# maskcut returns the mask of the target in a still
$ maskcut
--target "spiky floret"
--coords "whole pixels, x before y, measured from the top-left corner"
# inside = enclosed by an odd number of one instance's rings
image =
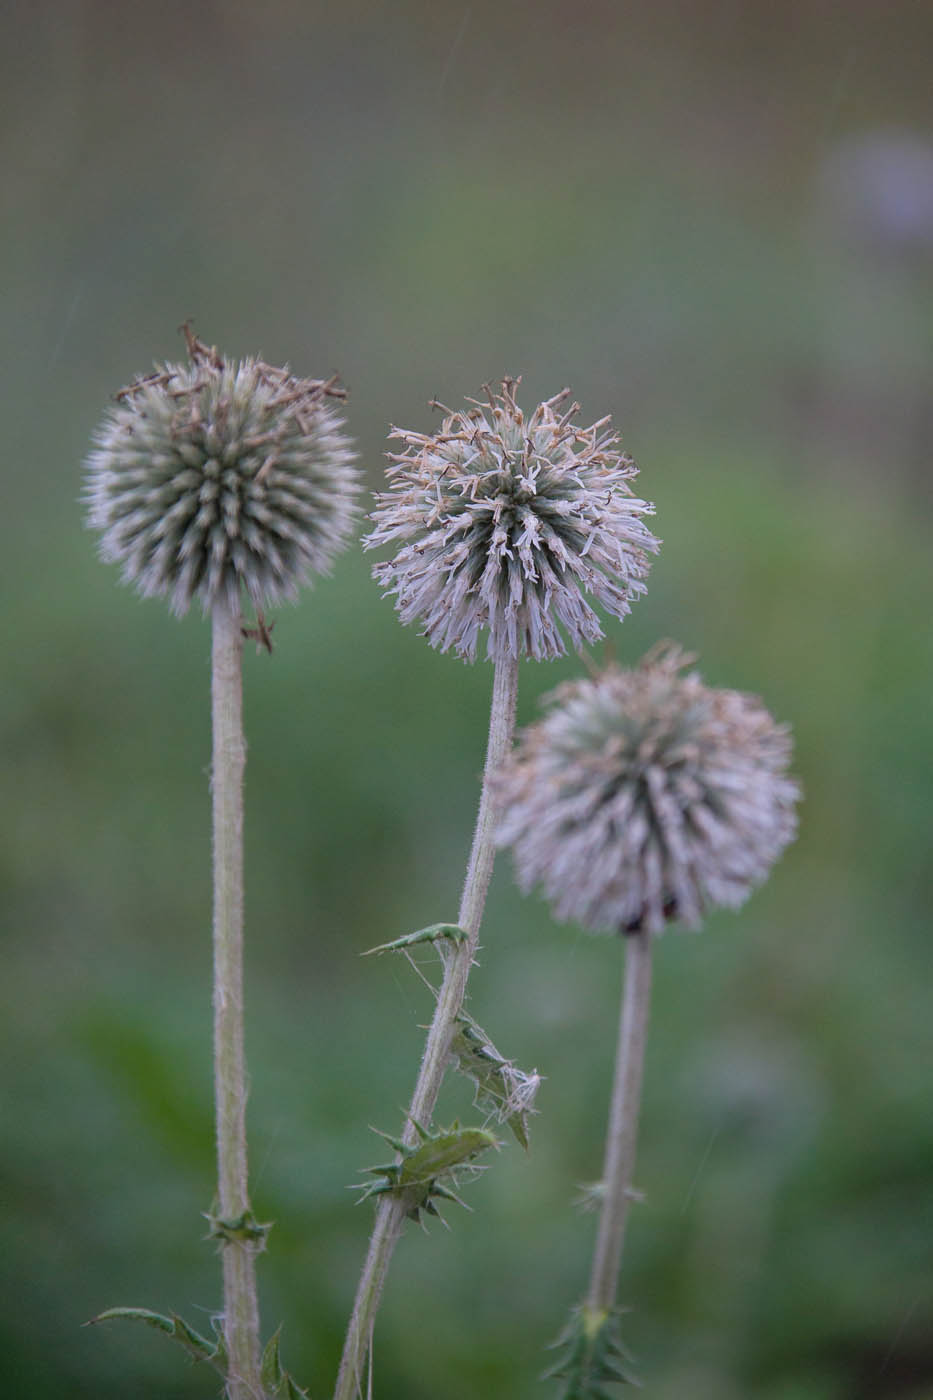
[[[407,540],[392,561],[376,566],[374,576],[394,597],[403,624],[421,618],[430,645],[474,660],[480,630],[488,628],[487,654],[552,658],[566,653],[565,635],[576,650],[602,636],[598,617],[580,591],[591,594],[609,613],[621,618],[644,590],[650,555],[660,546],[642,521],[654,508],[634,495],[629,484],[638,472],[632,459],[620,451],[608,416],[584,429],[571,423],[580,405],[568,404],[569,389],[540,404],[527,420],[514,399],[518,380],[505,379],[498,394],[485,385],[488,401],[457,412],[447,410],[439,432],[432,435],[394,428],[391,436],[404,444],[403,452],[389,455],[390,490],[378,496],[366,549]]]
[[[344,395],[334,381],[305,380],[255,358],[229,362],[188,333],[189,364],[164,364],[119,392],[97,431],[87,463],[86,492],[89,525],[100,533],[100,556],[121,565],[124,580],[135,584],[144,596],[167,595],[174,613],[183,614],[196,598],[207,612],[222,595],[233,604],[243,588],[256,608],[293,597],[312,572],[325,572],[349,538],[360,478],[336,402]]]
[[[485,1169],[474,1164],[474,1159],[483,1152],[501,1145],[492,1133],[484,1128],[461,1127],[456,1121],[448,1128],[432,1132],[416,1120],[412,1120],[418,1139],[414,1145],[375,1129],[398,1154],[398,1161],[364,1169],[376,1179],[362,1184],[360,1201],[375,1195],[392,1194],[405,1201],[407,1216],[419,1222],[422,1213],[438,1215],[434,1200],[447,1199],[465,1205],[450,1187],[458,1184],[458,1173],[477,1174]]]
[[[500,807],[499,844],[512,846],[519,882],[525,890],[540,882],[557,916],[597,930],[658,932],[676,918],[695,928],[710,906],[737,907],[763,879],[795,833],[799,787],[786,773],[792,747],[788,728],[777,725],[757,697],[705,686],[697,672],[682,673],[692,659],[668,643],[650,653],[636,670],[609,669],[595,679],[564,684],[544,701],[552,707],[544,719],[526,729],[498,780]]]

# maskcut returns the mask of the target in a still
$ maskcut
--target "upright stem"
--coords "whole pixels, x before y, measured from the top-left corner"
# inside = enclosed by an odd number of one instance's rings
[[[222,1241],[224,1296],[224,1333],[229,1361],[228,1400],[261,1400],[259,1323],[254,1261],[257,1245],[243,1228],[249,1210],[245,1113],[247,1099],[243,1027],[243,783],[245,748],[242,723],[241,624],[239,607],[220,600],[213,609],[212,684],[213,751],[211,777],[213,813],[214,913],[214,1046],[218,1189],[217,1227]]]
[[[609,1313],[615,1303],[629,1202],[632,1188],[651,985],[651,933],[644,931],[625,935],[626,957],[618,1043],[603,1175],[604,1197],[594,1254],[587,1306],[595,1314]]]
[[[418,1139],[414,1121],[429,1125],[442,1083],[458,1016],[463,1006],[469,973],[478,943],[483,910],[495,860],[495,810],[490,779],[509,751],[514,730],[519,662],[508,656],[496,660],[488,742],[481,796],[469,863],[458,915],[458,925],[469,935],[446,954],[444,974],[403,1134],[403,1141],[411,1145]],[[361,1388],[363,1368],[391,1257],[405,1222],[406,1202],[388,1193],[380,1200],[341,1361],[334,1400],[353,1400]]]

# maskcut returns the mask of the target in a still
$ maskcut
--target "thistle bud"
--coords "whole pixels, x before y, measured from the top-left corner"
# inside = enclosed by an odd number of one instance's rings
[[[609,669],[597,678],[564,684],[546,698],[551,712],[526,730],[497,779],[500,807],[499,844],[512,846],[519,883],[525,891],[540,883],[557,916],[596,930],[660,932],[673,919],[697,928],[705,911],[716,906],[738,907],[761,882],[796,832],[795,806],[800,788],[787,774],[791,743],[788,728],[777,725],[757,697],[705,686],[696,671],[683,672],[692,659],[670,644],[651,652],[635,670]]]
[[[568,403],[569,389],[541,404],[527,420],[515,401],[516,380],[505,379],[498,394],[487,387],[488,402],[445,415],[440,431],[431,436],[395,428],[391,436],[405,444],[401,454],[390,454],[390,490],[378,496],[366,549],[405,540],[395,559],[374,568],[374,577],[393,595],[403,624],[420,618],[431,646],[474,660],[480,631],[488,628],[487,656],[553,658],[566,653],[565,633],[575,650],[603,636],[598,618],[581,589],[620,619],[644,590],[650,555],[660,547],[642,520],[654,507],[635,497],[629,484],[638,472],[633,460],[619,450],[608,416],[586,429],[572,425],[580,406]]]
[[[360,478],[336,403],[344,394],[333,381],[304,380],[255,358],[230,363],[187,332],[189,364],[164,364],[119,392],[97,431],[87,466],[88,525],[100,532],[101,558],[121,564],[124,581],[134,583],[144,596],[166,595],[175,614],[184,614],[196,597],[207,612],[220,597],[237,603],[242,588],[257,609],[293,597],[312,572],[325,572],[350,536]]]

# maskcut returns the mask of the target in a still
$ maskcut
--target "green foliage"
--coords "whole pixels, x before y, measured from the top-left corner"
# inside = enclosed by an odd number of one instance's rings
[[[261,1366],[261,1380],[270,1400],[309,1400],[309,1392],[298,1386],[290,1375],[282,1366],[280,1358],[280,1327],[271,1338],[264,1349]]]
[[[628,1366],[631,1358],[621,1339],[620,1320],[622,1309],[614,1309],[609,1312],[595,1311],[583,1304],[573,1310],[567,1325],[553,1346],[561,1352],[556,1362],[544,1374],[544,1379],[561,1379],[564,1383],[560,1400],[612,1400],[617,1388],[622,1385],[641,1385]]]
[[[219,1327],[213,1341],[200,1334],[175,1313],[166,1316],[144,1308],[116,1307],[106,1310],[92,1319],[89,1325],[116,1320],[139,1321],[179,1342],[194,1360],[206,1362],[225,1376],[227,1364],[226,1349]],[[299,1387],[282,1365],[280,1355],[281,1327],[270,1339],[263,1352],[261,1367],[261,1379],[269,1400],[309,1400],[309,1392]]]
[[[461,1127],[457,1121],[449,1128],[431,1132],[415,1120],[414,1124],[419,1140],[416,1145],[408,1145],[402,1140],[380,1132],[399,1155],[400,1161],[364,1169],[376,1177],[375,1181],[365,1184],[360,1201],[375,1195],[390,1193],[404,1200],[408,1217],[420,1222],[421,1212],[437,1216],[436,1199],[448,1199],[465,1206],[447,1183],[457,1184],[458,1173],[481,1171],[472,1163],[479,1154],[501,1145],[492,1133],[481,1127]]]
[[[226,1374],[226,1352],[222,1336],[219,1331],[212,1341],[195,1331],[178,1314],[163,1315],[148,1309],[129,1307],[116,1307],[104,1311],[92,1319],[89,1325],[115,1320],[139,1321],[178,1341],[194,1360],[207,1362],[222,1374]]]
[[[439,923],[427,927],[410,934],[367,950],[360,956],[368,956],[389,951],[406,951],[413,946],[428,943],[435,943],[442,939],[448,939],[453,942],[461,942],[467,938],[467,932],[454,924]]]
[[[272,1227],[272,1222],[258,1222],[251,1210],[244,1211],[232,1219],[224,1219],[216,1213],[216,1203],[211,1211],[204,1213],[210,1227],[208,1238],[218,1240],[222,1246],[224,1242],[252,1242],[258,1244],[260,1250],[264,1249],[268,1235]]]
[[[538,1073],[526,1074],[499,1053],[486,1033],[468,1013],[460,1012],[450,1050],[459,1071],[474,1083],[475,1088],[474,1105],[494,1115],[497,1121],[508,1125],[522,1147],[528,1151],[528,1116],[535,1111],[534,1102],[540,1082]]]

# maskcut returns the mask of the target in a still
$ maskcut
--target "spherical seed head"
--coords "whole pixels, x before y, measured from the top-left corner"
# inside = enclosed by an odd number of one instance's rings
[[[526,730],[497,779],[500,807],[499,844],[512,846],[519,883],[526,890],[540,883],[559,919],[574,920],[594,930],[659,932],[675,918],[697,928],[704,912],[715,906],[738,907],[766,875],[796,831],[795,805],[800,789],[787,773],[791,744],[788,728],[777,725],[756,696],[705,687],[698,673],[684,670],[692,659],[669,644],[649,654],[636,670],[609,669],[595,679],[563,684],[546,700],[551,712]]]
[[[486,387],[488,402],[457,412],[446,411],[440,431],[432,436],[393,428],[405,450],[390,456],[390,490],[378,496],[366,549],[406,540],[394,559],[374,568],[374,576],[393,595],[403,624],[421,618],[430,645],[474,660],[480,631],[488,627],[487,655],[494,660],[502,656],[552,658],[566,653],[565,635],[576,649],[603,636],[597,615],[581,593],[581,588],[620,619],[629,611],[631,599],[644,591],[650,555],[660,547],[643,522],[654,506],[634,496],[629,483],[638,471],[632,459],[620,451],[608,417],[584,429],[571,424],[579,405],[568,405],[569,389],[541,404],[527,420],[515,400],[516,381],[505,379],[498,394]]]
[[[343,396],[334,382],[303,380],[254,358],[230,363],[189,334],[189,365],[165,364],[121,390],[99,426],[87,465],[88,524],[101,533],[100,556],[121,565],[124,579],[135,584],[143,595],[168,595],[173,612],[183,615],[196,597],[207,612],[222,595],[233,605],[243,587],[256,608],[293,597],[312,572],[325,572],[350,536],[360,478],[335,400]]]

